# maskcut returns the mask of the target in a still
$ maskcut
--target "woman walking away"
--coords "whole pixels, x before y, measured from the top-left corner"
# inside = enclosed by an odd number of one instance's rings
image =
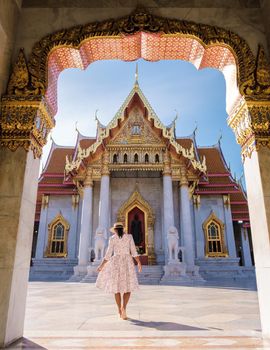
[[[110,230],[114,235],[110,237],[108,247],[104,258],[97,270],[99,273],[96,282],[96,287],[102,289],[107,292],[114,293],[116,303],[118,307],[119,314],[122,319],[127,320],[126,309],[131,293],[139,287],[138,281],[133,260],[134,257],[138,264],[138,271],[141,272],[142,268],[140,260],[136,250],[135,244],[132,235],[124,232],[123,224],[119,222],[114,224],[114,225]]]

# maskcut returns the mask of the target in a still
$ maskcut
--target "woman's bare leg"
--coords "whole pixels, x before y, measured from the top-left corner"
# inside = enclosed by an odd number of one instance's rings
[[[115,296],[115,300],[118,307],[119,313],[121,317],[121,295],[120,293],[116,293]]]
[[[126,307],[130,298],[131,293],[129,292],[125,293],[123,295],[123,309],[126,310]]]

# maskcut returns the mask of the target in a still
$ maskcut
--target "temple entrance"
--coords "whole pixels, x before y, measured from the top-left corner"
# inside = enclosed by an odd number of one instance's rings
[[[128,218],[127,222],[128,232],[132,235],[138,252],[141,256],[142,264],[148,264],[148,260],[146,248],[146,244],[145,223],[145,213],[140,209],[137,206],[128,212]]]
[[[118,211],[117,217],[117,221],[123,222],[127,232],[133,235],[134,241],[141,258],[142,265],[156,265],[156,258],[154,250],[154,221],[155,217],[152,209],[148,202],[144,199],[136,187],[134,191],[131,195],[126,202],[124,202]]]

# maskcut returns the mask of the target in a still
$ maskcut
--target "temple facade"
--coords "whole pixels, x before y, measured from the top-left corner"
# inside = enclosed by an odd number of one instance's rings
[[[140,278],[141,282],[162,283],[177,283],[202,282],[214,278],[248,278],[253,275],[253,260],[247,199],[241,185],[233,178],[224,158],[219,142],[213,147],[198,147],[196,143],[196,134],[186,137],[177,137],[175,133],[175,120],[168,126],[163,125],[146,98],[136,80],[132,90],[110,123],[106,127],[97,120],[96,137],[86,137],[77,132],[77,141],[74,147],[57,146],[53,141],[47,162],[39,179],[31,269],[30,278],[40,280],[45,279],[83,281],[94,281],[96,277],[96,268],[104,256],[110,234],[108,229],[117,221],[123,222],[127,232],[133,236],[144,267]]]

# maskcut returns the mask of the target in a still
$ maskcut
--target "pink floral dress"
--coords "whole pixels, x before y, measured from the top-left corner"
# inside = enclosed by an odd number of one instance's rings
[[[125,233],[121,238],[116,234],[110,237],[108,247],[104,258],[108,261],[98,275],[95,286],[98,288],[102,289],[106,292],[113,293],[122,293],[131,292],[139,288],[137,276],[134,263],[133,258],[134,257],[138,256],[132,235]]]

